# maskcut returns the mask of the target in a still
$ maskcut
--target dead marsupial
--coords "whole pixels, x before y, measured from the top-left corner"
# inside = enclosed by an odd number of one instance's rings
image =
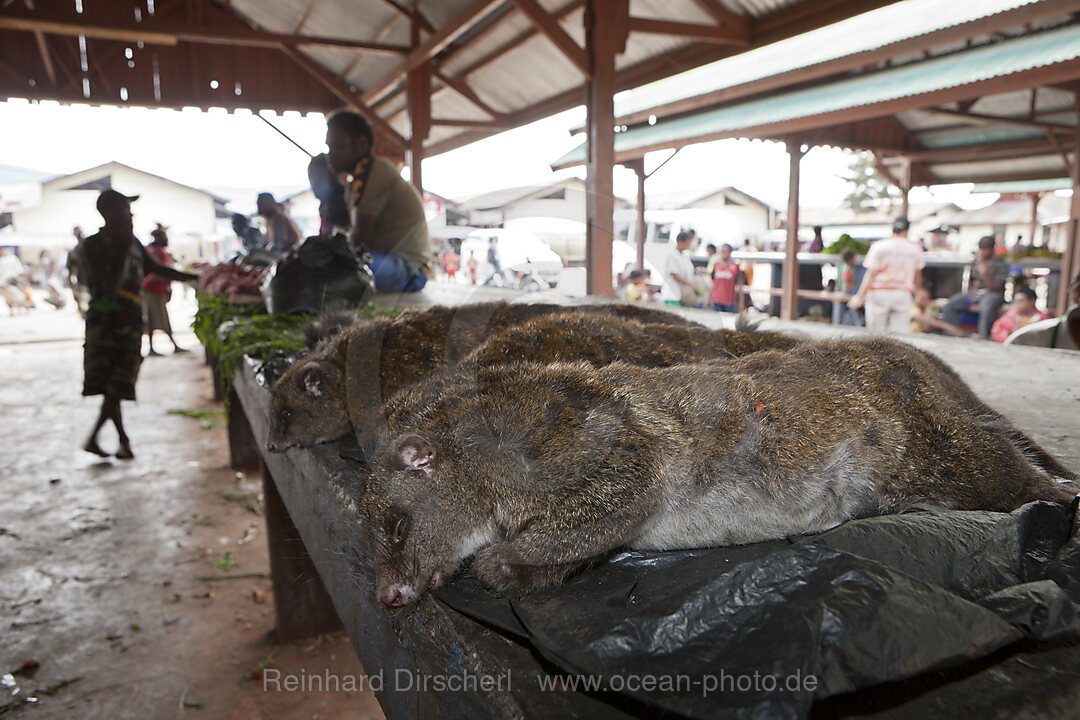
[[[1075,490],[1034,463],[992,416],[987,418],[953,395],[954,381],[933,356],[901,342],[875,339],[805,342],[787,350],[767,350],[724,361],[649,368],[617,363],[599,368],[587,363],[522,364],[449,369],[392,398],[363,500],[379,598],[387,607],[409,604],[450,577],[472,556],[475,578],[485,587],[529,589],[560,582],[572,571],[619,548],[662,550],[746,543],[826,530],[852,518],[922,509],[1010,510],[1035,499],[1069,503]]]

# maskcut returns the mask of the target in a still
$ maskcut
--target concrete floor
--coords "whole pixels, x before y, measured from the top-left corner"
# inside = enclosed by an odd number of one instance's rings
[[[344,633],[279,647],[273,640],[273,603],[269,579],[259,577],[205,582],[204,576],[269,572],[263,518],[254,511],[261,496],[260,478],[239,476],[226,467],[229,453],[221,415],[204,421],[166,413],[171,409],[213,409],[210,375],[193,334],[178,332],[179,342],[197,352],[145,359],[138,385],[139,402],[123,404],[136,460],[100,459],[79,450],[97,412],[100,398],[81,398],[81,322],[73,309],[55,311],[47,306],[27,314],[0,318],[0,408],[4,422],[0,467],[5,493],[0,508],[0,674],[11,673],[30,660],[40,664],[35,674],[14,674],[15,687],[0,685],[0,706],[36,694],[38,703],[18,705],[13,717],[70,718],[382,718],[381,711],[370,692],[267,692],[250,671],[263,665],[287,673],[361,675],[363,671]],[[191,305],[170,304],[175,327],[187,327]],[[100,435],[102,448],[116,450],[116,438],[110,427]],[[161,336],[159,352],[169,343]]]
[[[0,705],[36,693],[40,702],[20,706],[15,717],[200,718],[379,718],[382,714],[370,692],[266,692],[250,671],[264,663],[283,672],[361,677],[363,670],[342,634],[280,647],[272,641],[273,618],[269,579],[258,577],[226,581],[201,581],[208,575],[268,572],[263,519],[245,506],[258,501],[259,478],[238,476],[227,468],[227,441],[219,417],[203,430],[199,420],[166,413],[171,409],[213,409],[209,371],[197,353],[146,359],[138,385],[139,401],[123,408],[136,459],[130,462],[99,459],[79,450],[98,409],[98,398],[80,398],[82,323],[71,307],[57,312],[46,306],[25,315],[0,316],[0,403],[5,428],[0,467],[6,492],[0,508],[0,606],[5,610],[0,641],[0,674],[13,672],[30,659],[40,664],[35,675],[15,674],[19,696],[0,686]],[[1080,471],[1080,354],[927,336],[914,342],[951,362],[980,395],[1075,470]],[[506,293],[434,285],[424,294],[436,302],[461,302],[506,297]],[[764,327],[820,336],[863,333],[810,323],[767,320]],[[682,314],[715,327],[733,325],[733,316],[686,309]],[[175,327],[186,327],[192,299],[178,296],[170,306]],[[180,344],[198,350],[190,331],[177,333]],[[100,438],[105,449],[115,449],[115,436],[108,430]],[[228,558],[236,567],[214,567]]]

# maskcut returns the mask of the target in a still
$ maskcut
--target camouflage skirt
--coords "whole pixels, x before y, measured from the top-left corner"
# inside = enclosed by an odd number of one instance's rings
[[[105,394],[128,400],[135,400],[135,385],[142,359],[141,350],[143,330],[142,323],[116,322],[112,323],[92,322],[88,317],[84,347],[84,382],[82,395],[87,396]]]

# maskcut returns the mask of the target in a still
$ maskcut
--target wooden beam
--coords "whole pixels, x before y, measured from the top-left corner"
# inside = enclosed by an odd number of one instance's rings
[[[294,34],[300,34],[304,26],[309,18],[319,0],[309,0],[308,4],[305,10],[293,31]]]
[[[1064,164],[1066,174],[1070,176],[1072,175],[1071,164],[1056,134],[1052,131],[1048,129],[1047,135],[1051,143],[1056,151],[1060,156]]]
[[[569,36],[556,19],[543,8],[534,0],[512,0],[516,7],[531,20],[536,27],[588,78],[590,70],[589,59],[583,49]]]
[[[752,18],[744,14],[737,13],[728,9],[715,0],[694,0],[695,4],[714,19],[719,25],[731,27],[749,36],[751,30]]]
[[[481,128],[499,131],[510,129],[511,127],[506,121],[496,120],[485,120],[442,118],[432,118],[431,125],[436,126],[461,127],[464,128]]]
[[[109,25],[89,24],[67,20],[36,17],[0,16],[0,29],[35,32],[127,42],[174,46],[180,42],[274,48],[284,45],[332,47],[359,50],[370,53],[403,54],[409,49],[403,46],[364,42],[341,38],[333,38],[214,27],[202,27],[151,22],[138,23],[118,22]]]
[[[629,19],[629,32],[671,35],[679,36],[690,40],[744,46],[749,45],[750,39],[749,31],[743,31],[737,28],[667,21],[633,17]]]
[[[645,110],[620,116],[619,121],[630,126],[646,121],[649,115],[669,116],[728,102],[788,86],[820,79],[871,65],[896,56],[916,52],[965,39],[992,30],[1057,16],[1077,9],[1076,0],[1048,0],[990,16],[967,24],[949,27],[885,46],[790,71],[742,84],[661,105]],[[776,27],[773,22],[761,22],[754,25],[750,48],[756,48],[790,36],[783,33],[766,34],[767,28]],[[802,7],[788,10],[794,21]]]
[[[612,259],[614,196],[613,189],[614,151],[614,112],[613,99],[616,75],[615,57],[625,45],[626,24],[629,14],[629,0],[587,0],[585,15],[586,50],[589,60],[586,102],[588,116],[586,198],[586,246],[587,292],[591,295],[614,297],[612,282]]]
[[[897,188],[901,188],[901,181],[886,164],[876,157],[875,156],[874,165],[875,170],[883,176],[886,180]]]
[[[774,12],[755,23],[751,47],[766,45],[836,21],[893,3],[898,0],[829,0],[822,2],[809,0],[797,6],[799,13],[787,8]],[[731,46],[719,46],[708,44],[696,44],[660,57],[645,61],[619,71],[616,80],[617,92],[670,76],[673,72],[686,70],[730,56],[737,51]],[[515,127],[535,121],[581,104],[581,89],[574,88],[512,113],[509,117]],[[455,149],[484,138],[492,134],[478,130],[459,134],[427,148],[428,157]],[[567,13],[577,9],[582,0],[576,0],[565,8]],[[481,60],[486,64],[497,61],[498,57],[494,53]],[[472,74],[477,63],[458,75],[464,77]],[[503,48],[510,51],[520,43],[516,40]]]
[[[403,137],[384,120],[368,108],[346,83],[313,61],[296,49],[288,46],[281,46],[281,51],[295,63],[307,72],[340,99],[344,105],[364,116],[376,131],[384,136],[386,140],[399,149],[404,150],[407,145]]]
[[[424,191],[422,177],[422,163],[424,156],[424,144],[429,134],[431,126],[431,79],[432,69],[431,62],[427,61],[411,69],[407,75],[407,95],[409,119],[408,162],[410,169],[410,178],[422,198]],[[414,19],[411,24],[411,41],[414,47],[419,46],[421,24]]]
[[[1016,117],[998,116],[937,107],[922,108],[925,113],[968,119],[972,125],[983,125],[1000,124],[1013,125],[1066,133],[1073,133],[1077,127],[1072,126],[1029,119],[1025,117]]]
[[[52,60],[51,54],[48,47],[44,33],[41,31],[35,31],[34,36],[47,76],[52,87],[56,88],[58,84],[57,75]]]
[[[417,23],[426,31],[430,33],[435,32],[435,29],[431,22],[416,9],[416,3],[412,3],[411,7],[402,4],[396,0],[382,0],[400,13],[399,17],[403,16]]]
[[[622,164],[635,172],[637,183],[637,194],[635,208],[636,223],[635,240],[636,255],[635,264],[636,269],[644,271],[644,250],[647,228],[645,217],[646,200],[645,189],[645,182],[647,178],[644,166],[644,158],[638,158]]]
[[[453,42],[485,18],[501,4],[502,0],[474,0],[450,21],[418,47],[410,51],[404,60],[386,75],[375,83],[363,94],[362,99],[365,105],[372,105],[387,94],[410,70],[432,59]]]
[[[1080,249],[1080,212],[1080,128],[1074,133],[1074,160],[1071,167],[1072,194],[1066,246],[1062,255],[1059,279],[1058,295],[1055,309],[1057,313],[1062,313],[1069,305],[1069,290],[1073,276],[1078,271],[1073,261]],[[1076,111],[1080,114],[1080,94],[1073,100]]]
[[[788,139],[786,143],[789,156],[789,194],[787,218],[787,236],[785,246],[785,254],[782,271],[781,320],[794,320],[797,313],[797,297],[799,277],[799,268],[797,255],[799,247],[798,233],[799,217],[800,166],[803,153],[801,139]]]
[[[467,82],[461,79],[452,77],[440,71],[436,70],[433,75],[445,85],[469,101],[478,108],[492,117],[501,120],[506,118],[508,114],[497,111],[480,98]]]
[[[912,184],[912,164],[910,159],[902,158],[900,168],[900,183],[899,187],[902,193],[902,215],[909,218],[910,208],[910,202],[909,197]]]
[[[1023,140],[949,148],[912,150],[900,149],[878,153],[884,155],[907,157],[914,162],[926,162],[935,163],[998,158],[1003,156],[1035,154],[1044,154],[1052,149],[1042,137]]]
[[[1041,196],[1039,192],[1028,193],[1031,203],[1031,220],[1029,224],[1029,245],[1034,248],[1036,232],[1039,226],[1037,214]]]
[[[534,26],[531,27],[511,40],[501,45],[460,71],[457,75],[462,78],[468,78],[477,72],[497,61],[505,55],[540,34],[539,29]],[[582,7],[584,0],[574,0],[559,10],[552,13],[556,21],[560,21]],[[444,66],[457,53],[452,51],[439,63]],[[501,21],[511,16],[515,13],[509,13],[499,20]],[[496,27],[499,23],[492,23],[492,27]]]

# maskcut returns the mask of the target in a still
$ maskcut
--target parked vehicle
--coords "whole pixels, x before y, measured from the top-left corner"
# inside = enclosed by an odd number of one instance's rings
[[[508,287],[515,287],[520,284],[522,289],[545,289],[556,287],[564,265],[559,255],[533,233],[521,230],[507,229],[483,229],[471,232],[462,240],[460,255],[463,263],[473,254],[479,263],[478,275],[481,282]],[[488,260],[493,238],[495,242],[496,254],[499,261],[501,279],[492,278],[496,273],[494,266]],[[524,280],[531,277],[543,281],[548,288],[535,287],[540,283],[529,283]]]

